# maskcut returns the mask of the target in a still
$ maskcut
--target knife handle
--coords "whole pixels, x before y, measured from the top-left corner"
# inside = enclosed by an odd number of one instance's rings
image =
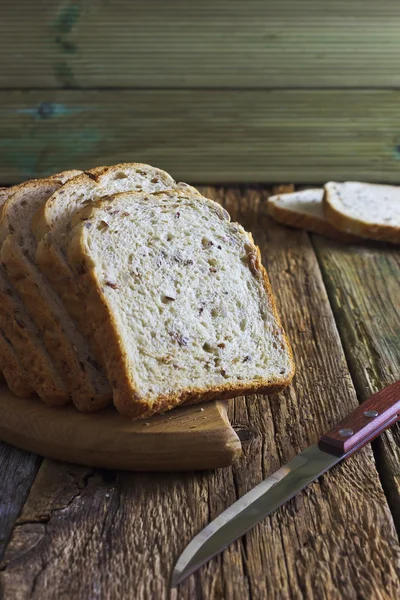
[[[318,445],[321,450],[340,456],[349,456],[366,444],[374,439],[384,431],[400,419],[400,380],[381,390],[362,403],[342,421],[329,432],[321,438]]]

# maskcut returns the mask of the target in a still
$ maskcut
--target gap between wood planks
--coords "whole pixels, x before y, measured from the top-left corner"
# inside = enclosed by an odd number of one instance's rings
[[[123,1],[90,3],[74,2],[57,2],[42,6],[39,13],[31,0],[20,0],[17,8],[8,2],[1,21],[0,51],[3,59],[0,82],[2,88],[25,87],[55,88],[156,87],[184,85],[189,88],[221,86],[305,86],[323,85],[327,88],[338,86],[386,86],[399,85],[398,64],[400,53],[397,27],[400,11],[396,0],[382,0],[378,3],[356,0],[322,4],[319,0],[272,2],[249,0],[245,3],[228,0],[204,0],[200,3],[186,3],[179,0],[128,3]]]

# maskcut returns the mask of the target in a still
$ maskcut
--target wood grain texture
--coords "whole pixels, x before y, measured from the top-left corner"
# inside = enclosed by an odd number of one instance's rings
[[[329,179],[353,179],[398,182],[400,150],[400,136],[397,132],[400,118],[400,91],[262,91],[205,91],[94,91],[0,92],[0,182],[11,183],[71,168],[88,168],[96,165],[138,160],[166,169],[174,178],[192,182],[235,181],[288,181],[324,183]]]
[[[345,247],[316,236],[313,241],[345,350],[346,356],[360,401],[364,400],[372,394],[400,378],[400,249],[367,241],[363,246],[353,246]],[[396,425],[375,442],[375,454],[379,470],[397,527],[400,533],[400,426]]]
[[[43,0],[35,2],[3,0],[0,27],[0,49],[2,60],[0,87],[17,88],[79,87],[84,88],[117,87],[121,88],[166,87],[204,88],[283,87],[398,87],[400,83],[400,40],[398,34],[400,7],[396,0],[336,0],[332,2],[285,0],[205,0],[198,2],[152,0],[152,2],[117,0],[99,2],[92,0],[50,2]]]
[[[317,262],[307,234],[274,224],[265,214],[265,193],[257,189],[208,189],[206,193],[223,202],[233,216],[253,231],[256,241],[260,244],[284,323],[293,344],[298,372],[292,385],[284,393],[268,398],[259,396],[238,399],[232,403],[231,415],[244,449],[243,455],[234,467],[207,473],[189,474],[136,474],[96,471],[44,461],[14,533],[1,568],[1,584],[5,596],[18,599],[55,597],[92,598],[157,598],[301,599],[331,600],[368,598],[390,600],[400,594],[400,548],[391,517],[374,465],[370,448],[365,449],[320,479],[191,577],[170,595],[167,586],[175,560],[194,534],[258,482],[318,438],[358,404]]]
[[[15,522],[23,506],[35,477],[40,464],[40,459],[34,455],[22,451],[8,445],[0,441],[0,548],[0,561],[2,557]]]
[[[226,405],[221,402],[209,402],[201,406],[183,407],[165,414],[134,422],[118,414],[113,407],[91,414],[82,414],[71,406],[60,407],[58,411],[48,406],[39,399],[23,399],[15,397],[4,385],[0,390],[0,439],[21,448],[51,458],[96,467],[117,469],[150,471],[207,469],[228,466],[241,452],[240,441],[231,427],[226,415]]]

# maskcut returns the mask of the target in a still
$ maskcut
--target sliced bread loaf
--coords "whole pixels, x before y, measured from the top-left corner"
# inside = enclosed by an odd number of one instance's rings
[[[6,266],[2,258],[0,272],[0,326],[6,337],[11,343],[31,385],[42,399],[51,405],[63,404],[69,401],[70,393],[48,352],[40,334],[32,320],[17,290],[11,281],[6,270]],[[17,218],[14,223],[9,223],[7,217],[8,209],[14,202],[14,196],[21,200],[21,206],[28,206],[28,202],[38,194],[43,192],[43,186],[49,193],[62,184],[64,180],[61,175],[61,179],[36,180],[27,182],[9,189],[8,197],[2,208],[0,219],[0,245],[10,235],[18,235],[23,223],[23,215],[21,221]]]
[[[352,242],[359,241],[357,237],[341,231],[337,229],[326,219],[323,209],[323,200],[324,190],[320,188],[304,190],[272,196],[268,198],[267,211],[273,218],[279,222],[293,227],[305,229],[311,232],[323,235],[332,239],[342,242]]]
[[[400,243],[400,187],[357,182],[346,182],[342,183],[330,182],[325,185],[324,206],[325,216],[336,228],[344,232],[370,239],[395,243]]]
[[[18,188],[8,199],[4,209],[0,226],[3,241],[1,249],[1,258],[8,277],[17,290],[44,343],[45,347],[65,385],[68,398],[84,397],[88,405],[95,398],[102,398],[104,402],[109,402],[111,395],[111,389],[105,377],[100,378],[97,370],[88,358],[90,354],[87,342],[78,332],[73,322],[65,311],[57,295],[38,268],[35,263],[36,239],[32,233],[30,225],[33,216],[39,207],[43,205],[52,193],[61,187],[68,177],[75,176],[80,172],[73,172],[48,180],[39,180]]]
[[[229,221],[229,215],[215,202],[177,190],[159,194],[123,193],[103,200],[83,210],[79,216],[81,221],[74,229],[69,248],[69,260],[78,276],[83,295],[87,297],[86,310],[99,346],[106,347],[105,360],[106,371],[113,388],[114,404],[122,414],[135,418],[167,410],[183,402],[197,402],[218,397],[233,397],[246,393],[272,393],[281,389],[291,381],[294,371],[291,351],[277,314],[267,275],[262,265],[259,250],[242,227]]]
[[[92,336],[91,327],[83,309],[86,300],[78,294],[75,276],[66,259],[66,251],[70,237],[71,221],[78,210],[105,195],[125,190],[142,190],[152,192],[178,188],[176,182],[165,172],[148,165],[135,163],[117,165],[110,167],[99,167],[72,180],[55,192],[36,214],[31,227],[39,241],[36,252],[37,263],[50,282],[62,301],[64,308],[74,322],[85,339],[92,340],[92,353],[88,353],[87,359],[96,369],[100,383],[105,379],[100,366],[103,362],[102,352],[104,347],[98,346]],[[77,389],[73,398],[75,405],[83,411],[100,409],[111,397],[111,391],[107,396],[101,395],[88,397],[82,385],[82,394]],[[194,194],[193,188],[184,184],[183,188]]]
[[[2,372],[9,388],[17,395],[23,397],[28,397],[35,394],[33,387],[30,384],[26,373],[22,366],[12,345],[5,334],[0,328],[0,369]],[[0,211],[8,197],[8,188],[0,188]],[[0,269],[0,278],[1,276],[1,267]]]

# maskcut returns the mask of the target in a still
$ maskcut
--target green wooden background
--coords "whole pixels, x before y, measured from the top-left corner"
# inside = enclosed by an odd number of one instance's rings
[[[144,161],[169,170],[175,178],[195,182],[283,182],[314,183],[347,178],[400,183],[400,2],[396,0],[167,0],[2,0],[0,11],[0,182],[6,184],[72,167],[83,168],[120,161]]]

